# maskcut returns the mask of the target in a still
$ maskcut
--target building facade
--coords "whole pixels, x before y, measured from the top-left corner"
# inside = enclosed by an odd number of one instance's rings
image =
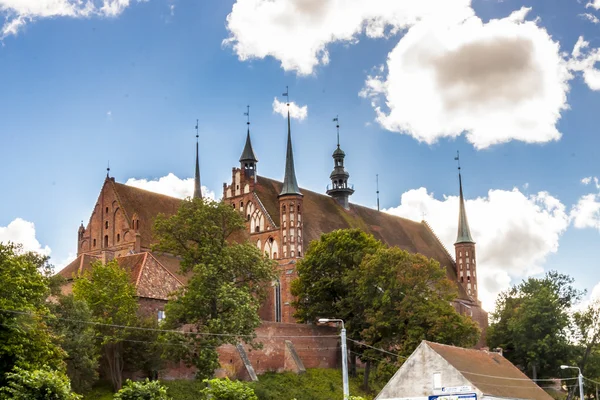
[[[471,316],[480,326],[484,335],[487,327],[487,315],[478,299],[475,243],[470,234],[463,197],[462,178],[459,173],[460,206],[454,259],[425,221],[417,222],[351,203],[350,198],[355,189],[348,182],[350,175],[344,165],[345,154],[338,143],[332,155],[334,167],[330,175],[331,182],[326,194],[313,192],[299,187],[296,179],[292,141],[291,121],[288,113],[286,155],[283,182],[258,175],[258,159],[253,149],[249,125],[238,166],[232,168],[231,181],[223,184],[222,201],[239,211],[245,219],[248,240],[277,263],[277,279],[272,282],[269,295],[260,311],[261,318],[268,323],[295,324],[294,311],[292,306],[291,283],[297,276],[296,264],[303,256],[310,242],[318,239],[324,233],[339,229],[359,228],[390,246],[395,246],[413,253],[419,253],[438,261],[450,280],[457,283],[458,295],[454,305],[458,312]],[[77,239],[78,257],[60,273],[69,280],[86,269],[93,260],[107,261],[115,259],[131,271],[131,279],[138,289],[138,295],[148,311],[160,316],[170,292],[185,285],[188,279],[179,272],[179,261],[176,256],[154,253],[151,249],[153,242],[152,227],[157,214],[173,215],[177,210],[182,200],[118,183],[108,173],[87,224],[79,227]],[[198,151],[196,146],[196,166],[194,197],[201,197]],[[147,275],[154,279],[141,279]]]

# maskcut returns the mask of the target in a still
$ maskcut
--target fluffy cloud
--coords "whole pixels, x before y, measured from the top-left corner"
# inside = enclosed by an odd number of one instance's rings
[[[573,207],[570,213],[570,217],[573,224],[578,229],[589,228],[600,229],[600,195],[591,193],[593,194],[587,194],[579,198],[578,202]]]
[[[473,237],[477,243],[478,257],[479,295],[485,309],[493,310],[497,294],[508,287],[514,279],[518,279],[544,271],[542,265],[549,254],[557,251],[560,237],[568,225],[568,217],[561,202],[546,192],[540,192],[534,195],[525,195],[516,188],[511,191],[501,190],[490,190],[486,197],[466,201],[466,208]],[[414,220],[421,220],[424,212],[427,220],[446,247],[453,253],[453,244],[456,239],[459,201],[457,196],[444,196],[442,200],[438,200],[424,188],[407,191],[402,195],[400,205],[384,211]]]
[[[127,180],[125,184],[131,186],[181,199],[192,196],[194,187],[194,178],[181,179],[172,173],[170,173],[163,177],[153,180],[131,178]],[[204,186],[202,186],[202,194],[204,198],[216,199],[215,193]]]
[[[596,10],[600,9],[600,0],[594,0],[586,4],[586,8],[587,8],[591,7],[596,9]]]
[[[593,49],[589,48],[589,42],[584,40],[583,36],[580,36],[574,47],[568,64],[570,69],[574,71],[581,72],[584,80],[588,87],[593,90],[600,90],[600,69],[596,68],[595,64],[600,61],[600,48],[595,48]]]
[[[141,2],[145,0],[29,0],[0,0],[0,15],[5,16],[5,23],[0,30],[0,39],[3,39],[10,35],[16,35],[19,31],[27,22],[31,22],[41,18],[61,17],[82,18],[88,18],[93,16],[108,17],[114,17],[119,15],[129,6],[132,1]]]
[[[302,121],[307,117],[308,113],[308,109],[307,105],[299,106],[295,102],[290,102],[289,109],[290,117]],[[281,102],[275,97],[272,105],[273,109],[273,112],[282,115],[283,117],[287,117],[288,110],[288,106],[285,102]]]
[[[372,39],[394,34],[400,30],[411,26],[424,18],[441,16],[445,19],[459,19],[471,14],[470,0],[373,0],[367,1],[345,0],[237,0],[227,18],[227,27],[231,36],[222,43],[227,46],[231,46],[241,61],[256,58],[261,59],[270,56],[280,61],[283,69],[294,71],[302,75],[311,74],[316,66],[328,64],[329,60],[328,45],[335,42],[354,43],[358,41],[358,36],[363,33]]]
[[[10,242],[22,244],[24,250],[36,252],[43,255],[49,256],[52,250],[47,246],[42,246],[36,237],[35,223],[24,220],[20,218],[16,218],[5,227],[0,227],[0,242],[7,243],[5,242]]]
[[[561,112],[567,108],[568,81],[571,77],[566,62],[560,53],[559,46],[537,22],[524,20],[530,9],[524,7],[505,18],[484,22],[476,16],[471,16],[457,23],[439,23],[435,21],[424,21],[410,28],[389,55],[387,62],[387,75],[379,72],[368,78],[360,96],[371,99],[379,123],[388,130],[410,134],[421,142],[432,143],[443,137],[456,137],[466,132],[467,139],[478,149],[513,140],[528,142],[545,142],[559,139],[561,135],[555,127]]]

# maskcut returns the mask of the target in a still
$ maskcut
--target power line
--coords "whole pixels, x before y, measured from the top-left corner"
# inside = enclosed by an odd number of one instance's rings
[[[511,388],[532,389],[539,389],[537,388],[543,389],[547,388],[548,389],[552,388],[556,388],[556,386],[539,386],[536,384],[533,386],[530,385],[526,386],[512,385],[496,384],[481,382],[471,381],[471,383],[475,386],[482,385],[480,386],[485,386],[506,387]],[[570,386],[565,386],[568,388],[578,387],[576,386],[578,385],[574,385]]]
[[[30,312],[26,312],[13,310],[0,309],[0,312],[6,312],[21,315],[35,316],[45,318],[53,318],[59,320],[87,324],[92,325],[123,329],[131,329],[136,330],[169,333],[173,333],[187,335],[206,336],[229,337],[263,338],[265,339],[276,338],[337,338],[341,336],[337,335],[283,335],[261,336],[242,334],[213,333],[171,330],[121,325],[79,320],[67,318],[63,318],[50,315],[42,315]]]
[[[372,346],[349,338],[346,339],[359,345],[367,347],[381,352],[384,353],[397,357],[405,359],[407,358],[391,352],[387,351],[383,349]]]

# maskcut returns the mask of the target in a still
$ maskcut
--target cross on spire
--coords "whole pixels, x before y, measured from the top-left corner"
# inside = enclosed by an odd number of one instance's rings
[[[459,173],[460,173],[461,168],[460,165],[460,161],[459,152],[457,149],[457,154],[455,158],[454,157],[455,161],[457,161]]]
[[[111,177],[109,176],[110,172],[110,161],[108,161],[107,166],[107,178]]]
[[[289,88],[286,84],[286,89],[285,93],[282,94],[282,96],[286,97],[286,101],[288,108],[289,111],[290,102],[289,99]]]
[[[335,115],[337,116],[332,120],[335,122],[336,122],[337,134],[337,145],[338,149],[340,147],[339,132],[340,125],[339,124],[339,116]]]
[[[195,170],[194,187],[193,198],[202,198],[201,187],[200,177],[199,160],[199,120],[197,119],[195,128],[196,130],[196,161]]]
[[[247,105],[247,112],[244,113],[245,116],[247,116],[247,124],[249,127],[250,123],[250,107],[251,106]]]

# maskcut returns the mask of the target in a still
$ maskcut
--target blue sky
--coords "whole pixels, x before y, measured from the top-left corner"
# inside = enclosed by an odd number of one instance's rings
[[[375,174],[379,174],[382,208],[409,218],[426,218],[449,248],[456,231],[458,187],[454,154],[460,149],[469,218],[479,250],[484,302],[489,310],[496,292],[526,276],[552,268],[574,276],[579,287],[591,291],[600,280],[598,245],[600,198],[593,177],[597,175],[600,138],[596,133],[600,94],[600,80],[593,69],[600,43],[599,5],[575,0],[506,1],[482,0],[426,0],[432,9],[421,10],[417,0],[403,0],[404,9],[398,10],[391,1],[377,0],[368,7],[358,0],[354,15],[334,1],[277,0],[282,6],[303,7],[307,15],[265,9],[263,0],[211,1],[155,0],[96,0],[94,12],[77,11],[70,0],[61,0],[63,8],[37,10],[32,0],[0,0],[0,14],[5,17],[0,52],[0,133],[2,148],[0,183],[4,190],[0,206],[0,240],[16,240],[50,254],[55,264],[65,264],[76,250],[76,231],[81,220],[87,220],[100,189],[110,160],[111,173],[117,180],[180,195],[186,194],[193,173],[195,120],[199,118],[202,184],[219,195],[237,161],[245,140],[245,106],[251,104],[251,132],[260,174],[281,180],[283,174],[286,123],[271,105],[289,87],[291,100],[308,110],[305,120],[295,120],[292,127],[298,182],[305,188],[324,193],[332,166],[331,152],[335,149],[335,115],[339,115],[347,166],[356,189],[352,202],[375,207]],[[459,60],[458,69],[450,71],[450,62],[436,64],[436,73],[464,83],[459,92],[447,92],[463,103],[434,113],[428,106],[451,99],[424,89],[428,81],[418,70],[409,80],[404,48],[430,53],[426,40],[443,26],[458,34],[437,50],[436,59]],[[486,28],[492,19],[504,21],[486,37],[481,29],[465,38],[460,29],[476,19]],[[494,42],[511,47],[497,60],[487,63]],[[509,66],[521,50],[533,69]],[[587,43],[576,57],[572,52],[581,35]],[[383,21],[384,35],[373,34],[374,20]],[[321,46],[314,54],[306,51],[311,37]],[[466,48],[475,50],[465,64],[460,64]],[[371,78],[388,89],[375,89],[366,82]],[[525,16],[506,17],[524,8],[531,8]],[[479,69],[466,73],[475,58]],[[14,21],[19,22],[15,32],[6,28]],[[172,173],[172,180],[151,183]],[[471,44],[486,43],[480,53]],[[529,108],[520,107],[531,99],[537,102]],[[246,6],[256,6],[253,13],[243,12]],[[451,137],[441,131],[452,125]],[[354,28],[349,21],[354,18],[361,23]],[[586,186],[580,180],[592,177]],[[17,218],[34,224],[17,223]]]

